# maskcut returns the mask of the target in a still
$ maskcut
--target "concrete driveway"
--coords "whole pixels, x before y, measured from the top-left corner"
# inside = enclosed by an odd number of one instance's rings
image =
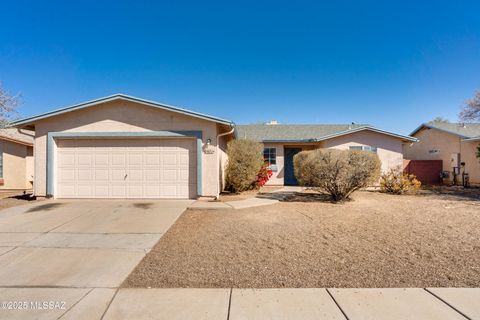
[[[96,318],[95,311],[102,313],[121,283],[188,206],[193,201],[110,200],[86,201],[57,201],[53,200],[11,208],[0,211],[0,318],[19,319],[31,318],[37,319],[78,318],[77,312],[89,312],[91,319]],[[59,302],[55,305],[38,310],[38,305],[30,305],[19,312],[19,306],[3,304],[10,301],[38,302]]]

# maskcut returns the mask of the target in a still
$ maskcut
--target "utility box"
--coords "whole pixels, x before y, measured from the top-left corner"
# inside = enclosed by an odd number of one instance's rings
[[[451,155],[451,161],[450,159],[451,164],[450,167],[454,168],[458,168],[460,165],[460,154],[458,153],[454,153],[452,154]]]

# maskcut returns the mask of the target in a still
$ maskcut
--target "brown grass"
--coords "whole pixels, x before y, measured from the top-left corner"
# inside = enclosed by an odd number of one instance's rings
[[[294,202],[284,202],[270,206],[239,210],[187,210],[124,282],[124,287],[388,287],[480,287],[480,201],[467,197],[430,193],[414,196],[396,196],[365,191],[354,194],[354,201],[337,204],[316,201],[312,195],[297,195]]]

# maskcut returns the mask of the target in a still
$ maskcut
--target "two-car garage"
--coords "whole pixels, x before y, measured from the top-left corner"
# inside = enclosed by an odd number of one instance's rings
[[[60,139],[56,141],[57,149],[55,163],[55,197],[60,198],[191,198],[196,196],[196,140],[191,138],[177,139],[151,139]]]
[[[17,121],[13,124],[20,129],[26,129],[35,131],[34,144],[34,194],[39,197],[67,198],[138,199],[191,199],[203,196],[210,197],[217,196],[223,182],[220,170],[228,141],[234,138],[233,122],[223,119],[189,110],[121,94],[110,96],[74,105]]]

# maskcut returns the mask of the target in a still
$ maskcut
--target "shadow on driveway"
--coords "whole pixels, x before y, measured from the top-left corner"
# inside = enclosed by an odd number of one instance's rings
[[[63,203],[46,203],[48,204],[44,204],[37,206],[33,207],[27,210],[26,213],[36,212],[41,211],[49,211],[64,205]]]

